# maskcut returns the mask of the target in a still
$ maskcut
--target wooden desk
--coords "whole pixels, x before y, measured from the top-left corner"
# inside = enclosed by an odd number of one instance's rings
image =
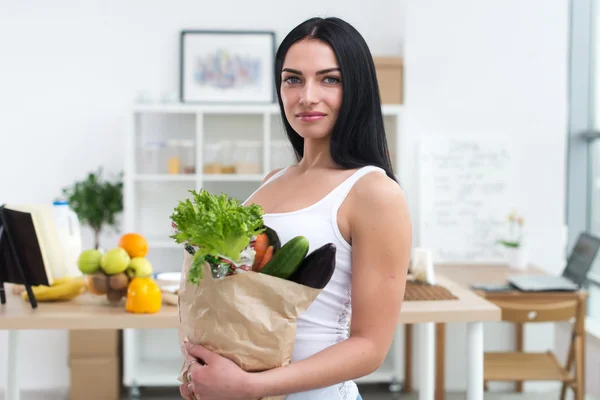
[[[403,303],[400,318],[400,323],[405,324],[432,323],[441,322],[472,322],[495,321],[500,319],[500,309],[492,303],[484,299],[446,277],[440,276],[437,283],[450,291],[458,299],[454,300],[405,301]]]
[[[126,313],[123,306],[115,307],[108,306],[102,298],[86,293],[69,302],[59,303],[39,303],[37,309],[32,309],[29,303],[24,301],[19,297],[11,294],[10,285],[7,285],[7,303],[0,306],[0,330],[8,330],[9,334],[8,376],[5,400],[19,400],[19,391],[16,382],[18,336],[19,330],[52,329],[67,330],[90,329],[139,329],[178,328],[178,315],[176,306],[164,305],[159,313],[146,315]],[[468,400],[483,400],[483,321],[497,321],[501,318],[500,308],[447,279],[441,277],[438,283],[444,286],[456,296],[457,300],[439,301],[408,301],[403,303],[400,318],[400,324],[417,324],[422,330],[420,364],[422,371],[420,375],[421,388],[419,400],[433,400],[434,387],[435,339],[435,323],[456,322],[468,322],[467,355],[469,361],[468,370]]]
[[[530,275],[532,274],[547,275],[542,269],[532,266],[525,270],[521,271],[513,270],[501,265],[483,265],[445,264],[439,264],[435,266],[436,274],[450,280],[465,289],[471,290],[470,286],[474,283],[504,283],[509,275]],[[491,293],[480,291],[476,291],[477,294],[484,297]],[[522,292],[514,291],[514,293],[525,294]]]
[[[522,292],[517,290],[505,292],[488,292],[469,289],[472,283],[501,283],[506,282],[507,276],[522,274],[546,274],[541,268],[531,267],[523,271],[516,271],[503,266],[491,265],[439,264],[435,266],[437,275],[440,280],[449,279],[464,290],[468,290],[485,300],[492,302],[516,296],[524,298],[549,298],[553,300],[560,299],[571,299],[576,298],[580,301],[585,301],[585,295],[580,292],[550,292],[530,293]],[[437,323],[436,328],[436,379],[435,400],[441,400],[445,398],[444,392],[445,334],[445,323]],[[523,351],[523,324],[515,324],[515,335],[516,351]],[[410,359],[406,359],[407,380],[411,376]],[[522,382],[518,382],[515,390],[522,393],[523,387]],[[412,340],[408,333],[408,342]],[[407,343],[407,349],[412,343]]]
[[[7,303],[0,306],[0,330],[48,330],[57,329],[61,330],[98,329],[108,330],[129,329],[151,329],[176,328],[178,321],[177,307],[163,304],[160,311],[155,314],[133,314],[125,312],[124,305],[116,306],[109,306],[102,297],[86,293],[69,302],[59,302],[53,303],[38,302],[38,308],[33,310],[29,303],[14,295],[7,294]]]
[[[419,400],[434,400],[436,388],[436,373],[435,369],[436,361],[436,327],[449,322],[467,322],[467,328],[467,385],[466,396],[467,400],[483,400],[483,321],[499,321],[501,317],[501,311],[497,306],[451,280],[446,277],[439,276],[436,283],[448,289],[458,300],[430,301],[404,301],[400,317],[400,323],[405,324],[405,354],[408,358],[405,363],[405,385],[412,380],[411,366],[412,338],[412,324],[417,324],[420,347],[419,352]]]
[[[5,400],[17,400],[21,397],[16,374],[17,368],[17,351],[19,344],[21,330],[86,330],[97,329],[104,330],[176,328],[178,322],[177,307],[164,304],[158,314],[132,314],[125,311],[124,306],[109,306],[103,297],[86,293],[69,302],[60,302],[52,303],[38,302],[38,309],[32,309],[31,305],[18,296],[12,294],[12,288],[10,284],[5,284],[7,297],[7,303],[0,306],[0,330],[8,330],[8,362]]]

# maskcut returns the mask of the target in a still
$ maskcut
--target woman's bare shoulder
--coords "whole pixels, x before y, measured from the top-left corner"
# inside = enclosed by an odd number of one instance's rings
[[[386,218],[388,222],[394,221],[395,225],[404,225],[404,228],[410,228],[410,215],[407,200],[404,191],[398,183],[383,173],[370,173],[361,178],[354,186],[349,194],[350,203],[348,208],[351,225],[356,228],[361,227],[369,229],[375,224],[382,223]]]
[[[284,168],[277,168],[268,173],[263,180],[263,184],[267,182],[270,178],[283,169]]]
[[[353,203],[361,208],[380,207],[388,207],[392,206],[402,208],[406,207],[406,200],[404,191],[398,183],[383,173],[369,173],[357,181],[351,193],[354,200]]]

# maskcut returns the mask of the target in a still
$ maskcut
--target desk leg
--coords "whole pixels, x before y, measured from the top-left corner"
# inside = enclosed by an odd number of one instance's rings
[[[483,394],[484,390],[483,385],[483,364],[484,352],[483,345],[483,322],[471,322],[467,324],[467,387],[466,400],[483,400]]]
[[[445,330],[446,323],[436,323],[436,346],[435,350],[436,356],[436,373],[435,396],[435,400],[445,400],[445,337],[446,339]]]
[[[419,330],[420,355],[419,353],[419,400],[434,400],[435,386],[435,323],[425,323],[417,325]]]
[[[405,369],[404,385],[403,392],[406,393],[411,393],[413,390],[412,386],[413,382],[412,378],[413,376],[412,372],[413,370],[413,359],[412,355],[413,349],[413,324],[406,324],[405,327],[405,365],[404,363]]]
[[[5,396],[5,400],[19,400],[20,394],[17,376],[17,357],[19,337],[20,332],[17,330],[8,330],[8,353],[7,376]]]

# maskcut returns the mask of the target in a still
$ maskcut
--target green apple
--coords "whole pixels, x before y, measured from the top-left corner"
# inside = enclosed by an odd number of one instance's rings
[[[102,254],[99,250],[93,249],[88,249],[81,253],[78,259],[78,267],[80,271],[84,274],[92,274],[98,271],[101,267],[101,262]]]
[[[133,277],[148,277],[153,273],[153,269],[152,265],[149,260],[143,257],[134,257],[131,261],[128,267],[128,271],[132,272]]]
[[[108,251],[102,256],[101,261],[101,267],[104,272],[108,275],[113,275],[121,273],[125,271],[129,265],[131,260],[129,254],[123,249],[119,247],[112,249]]]

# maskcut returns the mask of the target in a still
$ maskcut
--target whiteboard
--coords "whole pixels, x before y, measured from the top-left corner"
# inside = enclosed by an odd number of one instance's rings
[[[508,214],[513,207],[514,197],[512,184],[515,180],[514,153],[511,148],[511,141],[502,138],[446,137],[431,137],[420,141],[418,148],[419,246],[428,248],[432,251],[434,262],[498,263],[504,262],[503,255],[497,241],[506,230]]]

